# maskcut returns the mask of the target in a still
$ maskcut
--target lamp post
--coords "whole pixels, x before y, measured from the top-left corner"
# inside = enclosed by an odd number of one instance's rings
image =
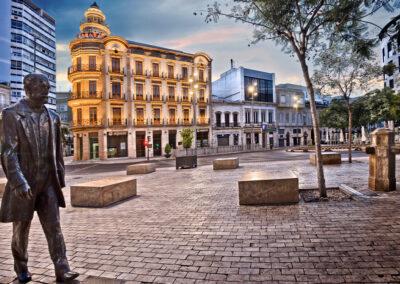
[[[248,87],[248,92],[251,97],[251,115],[250,119],[251,133],[251,144],[254,144],[253,133],[254,114],[253,110],[254,98],[255,97],[258,95],[256,91],[257,91],[257,81],[255,81],[250,85]]]
[[[294,96],[293,99],[293,106],[295,110],[296,120],[294,121],[297,121],[298,116],[297,118],[299,104],[300,102],[298,97],[296,96]],[[296,130],[296,137],[295,135],[296,140],[296,144],[301,144],[299,143],[298,142],[298,132],[297,125],[298,123],[295,124]],[[296,146],[301,146],[299,145],[293,145]]]

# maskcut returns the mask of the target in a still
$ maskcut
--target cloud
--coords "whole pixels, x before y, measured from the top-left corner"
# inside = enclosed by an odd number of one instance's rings
[[[57,52],[69,52],[69,45],[65,43],[58,43],[57,42],[56,47]]]
[[[225,44],[229,42],[236,41],[240,35],[241,36],[249,31],[244,27],[218,27],[211,30],[206,31],[202,31],[189,35],[183,37],[165,40],[161,42],[162,45],[177,49],[181,49],[186,48],[190,46],[209,44],[223,43]]]

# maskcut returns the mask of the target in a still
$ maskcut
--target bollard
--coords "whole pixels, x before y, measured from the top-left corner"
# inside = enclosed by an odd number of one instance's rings
[[[369,154],[369,174],[368,185],[371,190],[378,191],[392,191],[396,189],[395,166],[395,156],[398,151],[394,146],[394,132],[387,128],[381,128],[371,132],[372,140],[371,146],[366,147],[366,153]]]

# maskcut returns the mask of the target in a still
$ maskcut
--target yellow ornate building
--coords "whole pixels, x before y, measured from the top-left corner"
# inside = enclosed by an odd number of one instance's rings
[[[164,155],[165,144],[169,144],[174,148],[182,147],[180,131],[184,128],[191,128],[194,132],[194,148],[207,146],[211,136],[210,120],[211,68],[211,58],[203,52],[191,54],[176,50],[130,41],[118,36],[113,36],[105,22],[106,18],[95,2],[85,12],[85,19],[81,22],[79,35],[69,45],[72,58],[72,65],[68,71],[68,77],[72,85],[72,93],[68,103],[72,110],[72,120],[71,127],[74,137],[74,160],[103,159],[118,157],[145,157],[147,153],[145,143],[150,144],[149,157]]]

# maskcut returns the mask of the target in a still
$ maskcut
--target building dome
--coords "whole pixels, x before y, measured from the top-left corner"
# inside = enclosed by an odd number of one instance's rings
[[[93,4],[86,10],[84,14],[84,18],[80,25],[80,34],[77,36],[80,38],[103,38],[110,35],[110,30],[108,26],[105,21],[106,17],[99,7],[97,3],[93,1]]]

